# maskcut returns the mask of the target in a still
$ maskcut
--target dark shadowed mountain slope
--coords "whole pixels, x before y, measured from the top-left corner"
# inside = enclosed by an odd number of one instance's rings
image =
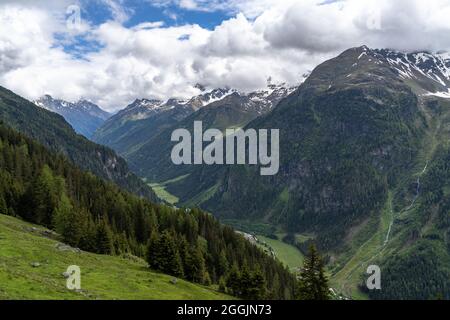
[[[191,173],[194,168],[187,166],[174,166],[171,160],[171,150],[176,143],[171,141],[171,135],[174,130],[181,128],[192,130],[195,121],[201,121],[204,130],[214,128],[223,131],[228,128],[243,128],[251,121],[260,116],[269,112],[285,97],[295,89],[274,85],[264,90],[247,94],[240,93],[236,91],[217,101],[211,103],[201,108],[184,119],[174,124],[153,137],[147,141],[141,146],[131,153],[127,154],[127,158],[132,166],[133,170],[141,176],[153,181],[159,182],[174,179]]]
[[[185,118],[196,110],[195,106],[176,99],[172,99],[165,102],[157,100],[153,100],[141,99],[134,102],[105,122],[105,124],[99,128],[93,136],[93,140],[98,143],[110,146],[123,155],[130,153],[165,128]]]
[[[280,173],[273,177],[261,177],[257,167],[231,167],[223,174],[205,186],[204,175],[213,177],[216,173],[206,174],[211,168],[199,168],[198,183],[194,183],[192,175],[189,182],[194,185],[202,185],[202,190],[197,190],[200,194],[218,184],[217,192],[202,205],[224,218],[254,218],[285,225],[292,231],[314,232],[320,234],[322,246],[326,247],[337,245],[336,240],[345,236],[345,232],[353,225],[357,224],[378,210],[386,198],[389,187],[395,183],[402,172],[413,166],[418,153],[426,125],[420,111],[418,97],[387,63],[378,63],[375,58],[366,58],[364,47],[347,51],[338,57],[319,66],[299,89],[281,102],[272,112],[251,122],[247,128],[280,128]],[[194,190],[189,188],[189,199]],[[182,193],[181,199],[188,200]],[[184,189],[180,185],[177,190]]]
[[[201,94],[185,101],[170,99],[165,102],[157,100],[149,100],[145,99],[137,100],[126,108],[112,117],[101,127],[97,131],[93,137],[93,141],[109,146],[128,159],[134,157],[133,155],[140,152],[139,150],[166,129],[171,128],[192,114],[210,105],[215,107],[206,110],[212,111],[210,115],[203,113],[198,117],[205,118],[216,118],[216,123],[222,128],[229,126],[235,127],[244,125],[256,117],[269,111],[283,98],[295,89],[281,85],[275,85],[269,84],[266,89],[246,94],[238,92],[232,89],[215,89],[211,91],[205,91]],[[238,96],[242,99],[236,102],[232,109],[228,108],[230,95]],[[223,105],[223,110],[219,109]]]
[[[0,86],[0,117],[1,121],[33,139],[35,139],[55,153],[61,153],[68,157],[72,162],[80,168],[91,172],[101,178],[114,182],[121,187],[138,195],[143,196],[152,200],[157,200],[152,190],[145,185],[140,179],[130,172],[126,163],[123,159],[116,155],[114,151],[106,147],[98,145],[75,133],[71,126],[59,115],[39,107],[4,88]]]

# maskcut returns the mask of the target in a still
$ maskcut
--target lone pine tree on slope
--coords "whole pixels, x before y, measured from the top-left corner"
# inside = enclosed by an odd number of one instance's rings
[[[298,286],[296,295],[298,300],[330,300],[330,289],[328,284],[328,280],[325,274],[323,261],[314,245],[311,245],[302,270],[300,274]]]

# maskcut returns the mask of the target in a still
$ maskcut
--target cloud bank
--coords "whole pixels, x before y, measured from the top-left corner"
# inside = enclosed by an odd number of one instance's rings
[[[134,13],[126,9],[126,1],[98,0],[112,12],[112,19],[100,24],[83,20],[83,1],[48,1],[44,4],[26,0],[16,1],[7,0],[0,2],[0,84],[30,99],[35,99],[45,94],[72,101],[82,98],[89,99],[110,111],[121,109],[136,98],[185,98],[200,93],[193,87],[198,83],[211,87],[231,87],[246,91],[264,87],[268,78],[295,84],[309,71],[321,62],[348,48],[365,44],[371,47],[413,51],[421,50],[434,51],[450,49],[450,0],[349,0],[343,1],[281,0],[164,0],[148,1],[148,8],[176,6],[183,10],[211,12],[224,11],[230,16],[212,31],[194,24],[170,26],[160,21],[151,21],[125,28],[124,23]],[[77,30],[69,30],[66,21],[66,7],[74,3],[81,6],[82,23]],[[74,54],[80,45],[79,54]]]

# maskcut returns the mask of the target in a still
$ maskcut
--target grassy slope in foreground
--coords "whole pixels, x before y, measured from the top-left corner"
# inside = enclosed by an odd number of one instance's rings
[[[59,251],[56,246],[59,242],[42,236],[44,228],[35,226],[9,216],[0,215],[0,300],[11,299],[115,299],[125,300],[134,299],[186,300],[209,299],[213,300],[230,299],[230,297],[208,288],[180,280],[175,284],[171,284],[172,277],[152,272],[146,267],[146,263],[138,259],[134,261],[118,257],[97,255],[84,252]],[[69,265],[78,265],[81,269],[81,280],[82,292],[78,293],[66,290],[66,281],[62,275]],[[36,262],[41,263],[39,267],[34,268],[31,264]]]

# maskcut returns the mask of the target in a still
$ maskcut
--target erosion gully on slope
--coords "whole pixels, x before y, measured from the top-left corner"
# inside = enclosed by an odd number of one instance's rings
[[[430,149],[424,153],[424,159],[426,162],[424,168],[412,176],[417,176],[416,185],[416,192],[410,204],[403,209],[395,213],[393,207],[393,194],[390,190],[387,202],[387,206],[383,211],[389,212],[389,224],[386,231],[385,227],[376,231],[372,237],[362,244],[353,256],[340,271],[335,274],[334,278],[339,285],[341,292],[350,296],[355,292],[359,296],[360,291],[354,288],[353,287],[352,279],[358,270],[364,272],[364,267],[368,266],[373,261],[385,252],[391,240],[393,228],[397,217],[402,214],[411,211],[414,207],[421,194],[421,179],[427,171],[430,162],[436,149],[438,134],[441,128],[441,123],[437,122],[434,132],[430,135]],[[380,237],[381,237],[380,232],[386,232],[385,234],[383,243],[378,245],[372,242],[378,242]],[[376,252],[367,258],[364,257],[374,252]],[[381,218],[381,224],[383,224],[383,219],[384,213]],[[372,245],[376,248],[371,249]],[[342,282],[338,282],[340,278]],[[363,262],[358,263],[358,260]]]

